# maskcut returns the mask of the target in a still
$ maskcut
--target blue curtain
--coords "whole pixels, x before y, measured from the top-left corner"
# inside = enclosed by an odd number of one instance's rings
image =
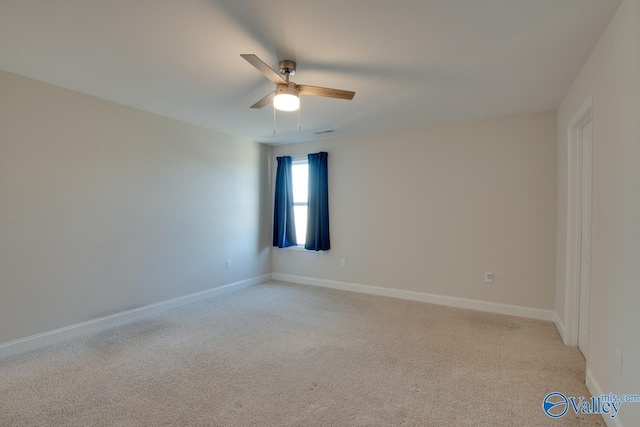
[[[321,153],[308,154],[308,168],[309,172],[308,183],[308,206],[307,229],[305,248],[309,250],[321,251],[330,250],[329,224],[328,185],[327,160],[328,152],[319,152]]]
[[[292,160],[290,156],[277,157],[278,163],[276,177],[273,232],[273,245],[282,248],[297,245],[294,215],[293,192],[292,165]]]

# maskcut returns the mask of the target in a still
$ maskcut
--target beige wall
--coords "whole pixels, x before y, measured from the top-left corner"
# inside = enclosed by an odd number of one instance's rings
[[[260,207],[268,185],[268,147],[195,126],[0,71],[0,343],[271,272],[269,230],[261,224]],[[232,259],[232,270],[225,270],[225,259]]]
[[[638,307],[640,300],[640,0],[625,0],[622,4],[573,84],[558,110],[558,247],[556,309],[562,320],[565,314],[565,282],[567,223],[567,185],[568,163],[567,128],[572,117],[589,96],[593,96],[594,168],[593,188],[592,279],[589,357],[586,365],[605,393],[640,393],[640,311]],[[629,404],[622,407],[619,417],[625,426],[640,425],[640,404]],[[615,369],[615,348],[623,352],[623,375],[619,376]]]
[[[272,163],[276,156],[305,154],[322,150],[329,152],[330,214],[332,249],[325,253],[279,249],[273,251],[273,272],[302,276],[547,309],[553,309],[554,300],[556,195],[556,113],[552,111],[501,118],[440,125],[354,138],[335,139],[274,147]],[[493,284],[484,284],[484,271],[492,271],[496,277]],[[339,259],[346,258],[346,268],[340,268]]]

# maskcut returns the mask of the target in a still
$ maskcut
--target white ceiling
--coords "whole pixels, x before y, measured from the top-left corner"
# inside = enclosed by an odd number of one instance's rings
[[[617,0],[243,0],[214,1],[210,0],[0,0],[0,69],[206,127],[268,143],[281,143],[315,139],[314,131],[336,129],[336,136],[369,133],[440,122],[472,119],[552,109],[558,105],[621,1]],[[299,62],[294,82],[357,91],[354,101],[309,97],[302,98],[302,132],[296,132],[297,113],[278,113],[278,135],[273,136],[273,109],[252,110],[248,107],[274,89],[273,85],[240,57],[240,53],[255,53],[275,69],[280,58]]]

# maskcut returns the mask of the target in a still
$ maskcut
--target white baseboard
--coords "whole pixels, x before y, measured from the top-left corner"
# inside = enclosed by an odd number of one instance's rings
[[[326,280],[292,275],[277,273],[272,273],[273,280],[323,287],[342,290],[390,297],[423,302],[454,307],[522,317],[541,320],[552,321],[555,311],[536,308],[469,299],[463,298],[439,295],[382,287]]]
[[[605,394],[599,384],[596,380],[591,371],[588,368],[586,371],[586,384],[588,389],[592,396],[600,396]],[[602,416],[605,423],[608,427],[624,427],[619,417],[619,413],[615,419],[603,414]],[[624,405],[620,408],[621,412],[624,406]]]
[[[203,291],[144,306],[138,308],[117,313],[107,316],[68,326],[0,344],[0,359],[53,344],[91,332],[95,332],[109,328],[119,326],[162,311],[207,299],[230,291],[244,288],[271,280],[271,274],[266,274]]]
[[[553,321],[564,343],[565,343],[566,345],[564,324],[563,323],[555,311],[553,314]]]

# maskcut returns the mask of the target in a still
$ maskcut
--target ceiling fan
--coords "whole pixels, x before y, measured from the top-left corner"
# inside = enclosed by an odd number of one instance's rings
[[[289,60],[283,60],[279,62],[279,73],[274,70],[254,54],[241,54],[242,57],[276,85],[276,90],[267,95],[250,107],[257,109],[262,108],[273,101],[274,108],[283,111],[295,111],[299,109],[300,103],[299,95],[317,96],[350,100],[355,96],[355,92],[335,89],[304,85],[299,85],[289,80],[296,72],[296,62]]]

